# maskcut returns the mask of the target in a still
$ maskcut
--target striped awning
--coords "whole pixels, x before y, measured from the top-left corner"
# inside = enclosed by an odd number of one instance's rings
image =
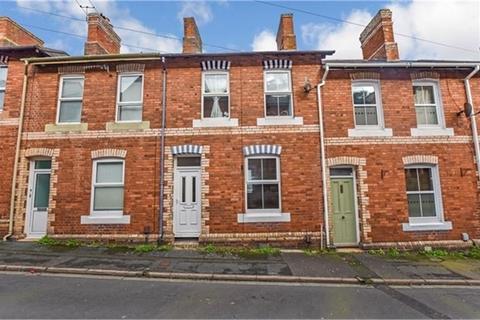
[[[171,150],[173,155],[192,154],[202,154],[202,150],[203,150],[202,146],[198,145],[193,145],[190,144],[186,145],[182,145],[172,146]]]
[[[264,69],[291,69],[292,67],[292,62],[291,60],[281,59],[276,59],[272,60],[265,60],[263,61],[264,67]]]
[[[0,64],[5,65],[8,63],[8,56],[1,55],[0,58]]]
[[[231,62],[230,61],[222,60],[206,60],[208,61],[203,61],[201,62],[201,66],[203,71],[216,70],[229,70]]]
[[[280,155],[282,147],[278,145],[252,145],[248,146],[245,146],[243,149],[244,156],[259,155]]]

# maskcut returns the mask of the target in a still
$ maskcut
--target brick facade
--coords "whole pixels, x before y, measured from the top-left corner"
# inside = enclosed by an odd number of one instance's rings
[[[47,234],[53,237],[133,241],[154,240],[175,241],[175,176],[179,155],[171,150],[182,150],[190,156],[200,156],[200,242],[238,243],[271,242],[300,245],[325,240],[325,230],[331,240],[337,231],[334,226],[330,170],[341,165],[353,168],[360,245],[367,247],[428,243],[455,244],[465,232],[472,238],[480,238],[479,186],[469,120],[458,114],[466,100],[463,79],[470,70],[446,68],[348,68],[331,70],[321,91],[326,163],[326,186],[322,182],[322,156],[317,94],[305,86],[307,79],[313,86],[322,80],[324,57],[332,52],[295,52],[292,15],[285,15],[280,35],[289,45],[277,52],[229,54],[201,54],[201,39],[193,20],[186,19],[186,36],[193,38],[184,43],[185,54],[159,55],[108,55],[73,65],[68,58],[56,59],[55,63],[42,65],[43,60],[32,60],[29,71],[15,195],[14,238],[26,237],[25,230],[30,161],[39,157],[52,159]],[[246,165],[244,147],[253,145],[278,146],[279,172],[282,220],[247,222],[239,218],[246,213]],[[409,221],[404,167],[416,163],[437,165],[444,219],[453,226],[448,230],[410,231],[403,228]],[[116,223],[82,223],[84,217],[91,214],[94,164],[97,159],[121,159],[125,162],[123,185],[123,214],[129,219]],[[202,64],[208,61],[227,61],[229,78],[229,125],[198,126],[202,119]],[[438,83],[446,127],[454,130],[451,136],[411,136],[417,125],[411,81],[430,78]],[[288,122],[265,125],[265,100],[264,83],[265,61],[287,61],[282,70],[290,66],[293,102],[293,118]],[[352,81],[374,81],[378,84],[385,128],[391,129],[392,136],[352,136],[348,131],[355,128],[352,94]],[[13,168],[14,154],[23,76],[23,64],[11,59],[4,112],[0,113],[1,147],[5,152],[1,162],[8,168]],[[116,112],[119,74],[130,72],[143,73],[143,102],[142,121],[138,123],[116,123]],[[73,74],[84,76],[81,124],[65,125],[56,123],[61,76]],[[7,191],[0,194],[0,232],[6,233],[10,196]],[[10,190],[13,173],[12,169],[0,179],[1,189]],[[325,222],[323,188],[327,188],[329,211]],[[480,105],[480,91],[473,89],[473,104]],[[388,15],[376,18],[389,28]],[[472,88],[478,88],[480,76],[471,79]],[[162,100],[166,102],[166,118],[162,119]],[[162,177],[164,206],[160,208]],[[100,39],[91,33],[91,43]],[[162,97],[162,86],[166,87],[166,96]],[[393,42],[393,35],[382,42]],[[387,55],[386,60],[398,59]],[[365,35],[373,39],[380,36]]]

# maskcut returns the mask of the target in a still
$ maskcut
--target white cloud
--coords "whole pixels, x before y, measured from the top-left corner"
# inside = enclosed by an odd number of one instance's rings
[[[480,2],[474,1],[431,1],[413,0],[409,3],[393,1],[385,7],[392,9],[393,16],[395,39],[398,44],[401,59],[480,59],[479,47],[480,43]],[[311,23],[301,26],[302,38],[307,44],[317,49],[332,49],[337,50],[333,58],[362,58],[358,37],[364,28],[345,23],[337,24],[317,24]],[[354,10],[344,19],[349,21],[366,24],[370,21],[372,15],[366,11]],[[476,52],[463,51],[398,35],[403,34],[468,49]]]
[[[131,47],[122,44],[121,52],[127,52],[151,51],[172,52],[180,52],[181,48],[181,41],[177,39],[164,38],[146,34],[117,28],[115,30],[122,40],[123,44],[131,45]],[[132,16],[128,9],[120,7],[116,1],[108,1],[96,0],[95,4],[98,11],[105,14],[111,21],[114,26],[136,30],[148,33],[158,33],[153,29],[148,27],[139,20]],[[44,1],[40,2],[32,0],[17,0],[17,6],[29,7],[51,12],[57,12],[63,15],[72,16],[79,19],[85,19],[85,15],[75,1],[66,0],[56,1]],[[56,26],[65,31],[81,35],[86,37],[87,31],[87,23],[83,21],[68,20],[61,18],[50,17],[50,23],[54,22]],[[87,6],[92,5],[86,0],[79,0],[80,4]],[[175,37],[175,35],[169,34],[165,35],[169,37]],[[41,8],[37,5],[41,2]],[[65,37],[60,34],[59,37]],[[145,49],[136,48],[140,47]]]
[[[276,36],[269,30],[264,30],[259,33],[255,35],[253,41],[251,45],[253,51],[277,51]]]
[[[177,15],[178,19],[183,22],[183,17],[195,17],[196,22],[199,26],[210,22],[213,18],[213,14],[211,9],[209,5],[204,1],[187,1],[182,3],[181,8]]]
[[[343,23],[337,26],[328,23],[318,24],[311,23],[301,26],[302,37],[307,45],[313,45],[316,49],[331,50],[335,50],[336,52],[334,56],[336,58],[361,58],[361,53],[360,44],[358,39],[363,27],[356,25]],[[372,17],[372,15],[366,11],[360,10],[353,10],[344,20],[364,25],[368,24]]]

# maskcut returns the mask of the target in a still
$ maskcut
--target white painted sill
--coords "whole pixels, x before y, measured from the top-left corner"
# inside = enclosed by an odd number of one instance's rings
[[[193,127],[203,128],[208,127],[238,127],[238,119],[234,118],[226,118],[222,117],[222,118],[218,117],[220,118],[214,118],[194,119],[193,122]]]
[[[393,133],[391,128],[354,128],[352,129],[348,129],[348,136],[351,137],[392,137]]]
[[[130,224],[130,216],[128,215],[116,216],[99,216],[88,215],[84,216],[81,216],[81,224]]]
[[[411,128],[411,136],[423,137],[426,136],[454,136],[454,132],[453,128]]]
[[[240,223],[247,223],[268,222],[290,222],[291,220],[290,213],[240,213],[242,214],[237,214],[237,222]]]
[[[273,117],[257,118],[257,126],[279,125],[303,125],[303,117],[289,117],[286,116],[282,117]]]
[[[437,231],[448,230],[452,230],[452,223],[449,221],[443,221],[445,222],[424,223],[414,223],[416,224],[408,223],[403,223],[402,225],[403,231]]]

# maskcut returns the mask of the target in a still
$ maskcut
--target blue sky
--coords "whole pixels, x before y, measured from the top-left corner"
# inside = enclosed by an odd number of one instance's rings
[[[91,0],[96,7],[112,20],[113,25],[138,30],[181,38],[183,30],[181,16],[195,16],[204,43],[217,45],[234,49],[240,51],[267,50],[272,48],[280,14],[293,11],[298,50],[331,49],[337,50],[336,58],[360,58],[360,48],[358,37],[363,28],[357,26],[307,14],[299,10],[306,11],[362,24],[366,24],[380,8],[388,7],[393,10],[394,28],[396,32],[447,44],[449,46],[440,46],[406,37],[397,36],[401,58],[420,58],[479,59],[480,35],[480,5],[478,1],[422,1],[418,0],[404,1],[281,1],[274,4],[290,7],[296,10],[286,9],[251,1],[111,1]],[[65,50],[73,55],[82,54],[84,39],[38,29],[32,26],[42,27],[84,36],[86,31],[86,22],[61,18],[21,8],[27,7],[82,19],[84,15],[75,0],[37,1],[29,0],[3,1],[0,14],[9,16],[43,39],[48,46]],[[181,42],[177,40],[151,36],[131,31],[117,30],[125,44],[141,47],[146,49],[124,46],[121,51],[128,52],[150,51],[155,50],[173,52],[180,50]],[[208,52],[227,51],[207,45],[203,49]],[[76,0],[83,5],[91,5],[89,0]],[[454,46],[462,49],[447,47]]]

